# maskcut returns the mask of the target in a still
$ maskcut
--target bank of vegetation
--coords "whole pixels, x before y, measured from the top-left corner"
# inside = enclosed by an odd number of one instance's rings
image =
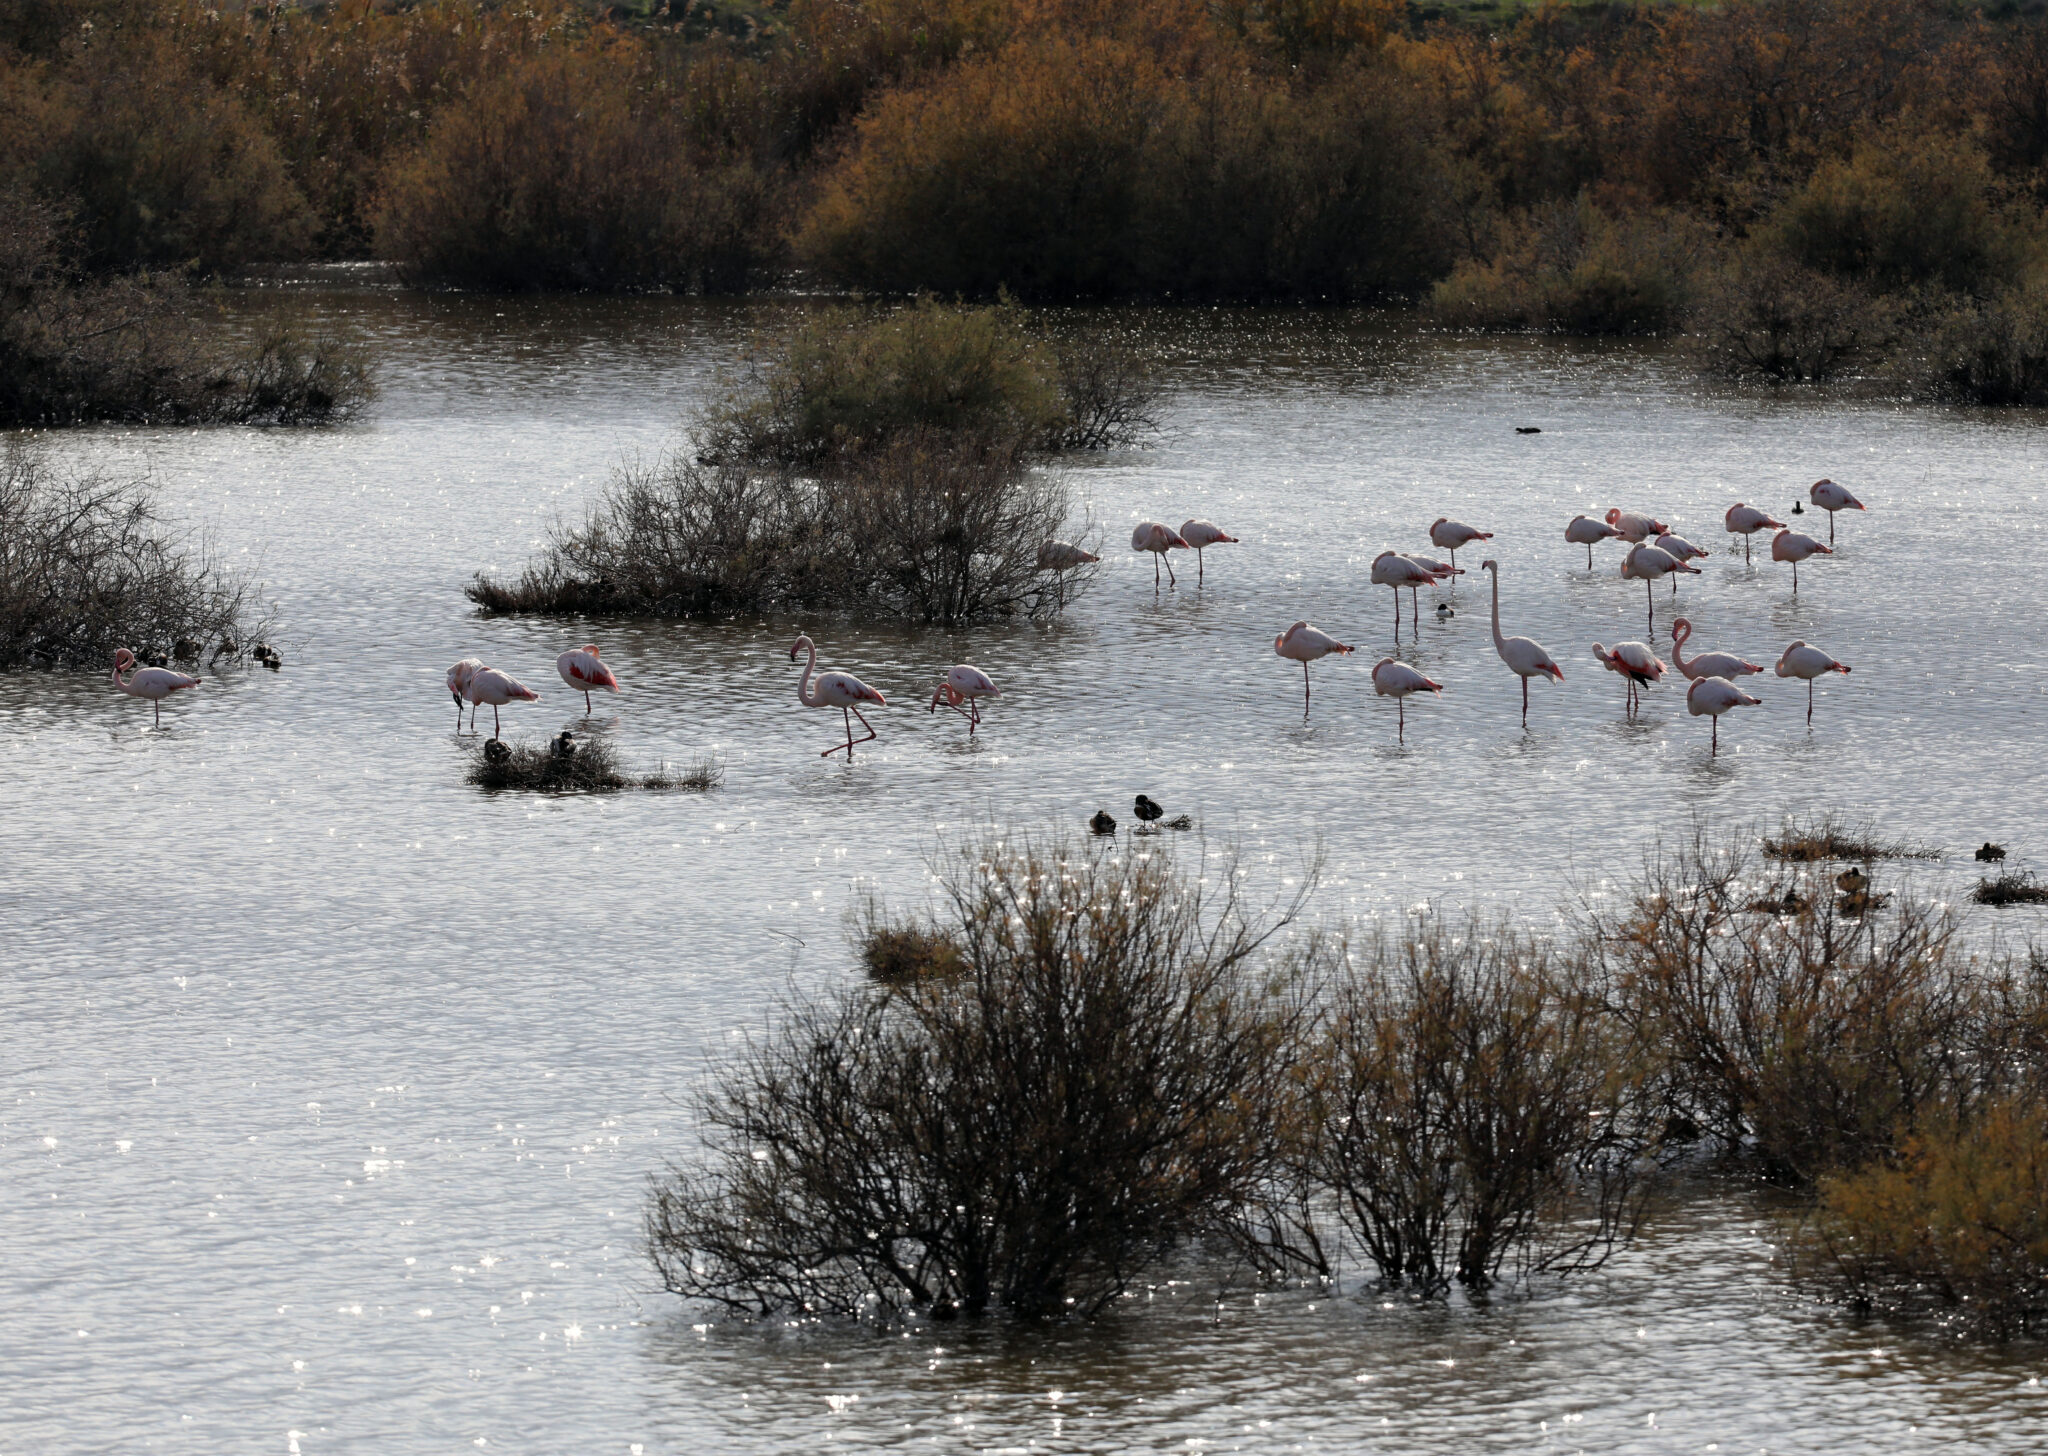
[[[1390,0],[819,0],[386,4],[210,7],[193,0],[17,0],[0,11],[0,185],[27,189],[74,220],[92,270],[187,269],[214,276],[299,258],[383,257],[416,281],[474,287],[742,291],[798,276],[857,291],[981,296],[1409,302],[1449,326],[1683,335],[1708,369],[1793,383],[1856,375],[1908,394],[1996,403],[2047,401],[2048,22],[2024,8],[1921,0],[1756,0],[1503,7],[1476,23]]]
[[[2039,1326],[2048,1302],[2048,959],[1969,949],[1955,913],[1905,888],[1885,899],[1833,894],[1832,862],[1772,859],[1747,832],[1662,846],[1625,890],[1574,906],[1563,933],[1536,934],[1503,920],[1416,917],[1362,940],[1310,921],[1313,867],[1281,901],[1252,903],[1245,868],[1231,860],[992,833],[935,864],[936,901],[918,912],[869,905],[851,929],[861,974],[820,995],[790,999],[770,1025],[712,1070],[696,1101],[701,1145],[657,1179],[647,1217],[649,1251],[668,1289],[742,1313],[952,1318],[1000,1310],[1036,1317],[1093,1316],[1179,1270],[1324,1289],[1348,1275],[1424,1297],[1507,1288],[1599,1266],[1684,1179],[1728,1175],[1770,1180],[1805,1211],[1780,1227],[1794,1267],[1835,1297],[1866,1306],[1929,1313],[1995,1336]]]
[[[90,469],[62,470],[33,444],[14,436],[0,450],[0,668],[110,668],[116,648],[127,647],[144,664],[165,665],[238,658],[263,635],[269,613],[252,583],[165,521],[147,480]]]
[[[1130,444],[1151,428],[1155,384],[1143,364],[1111,341],[1079,341],[1042,333],[1017,304],[944,305],[926,296],[904,306],[822,309],[764,345],[757,359],[710,396],[677,446],[650,462],[624,466],[582,522],[559,528],[538,559],[509,581],[478,577],[467,592],[484,612],[609,613],[680,616],[790,608],[837,608],[950,624],[992,616],[1055,613],[1086,578],[1040,564],[1047,543],[1087,532],[1056,456],[1068,449]]]

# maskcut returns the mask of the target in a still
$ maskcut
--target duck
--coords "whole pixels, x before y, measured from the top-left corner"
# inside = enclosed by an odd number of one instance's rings
[[[1135,795],[1134,812],[1139,820],[1149,824],[1162,818],[1164,813],[1163,808],[1143,793]]]
[[[1436,608],[1436,617],[1441,622],[1456,616],[1454,609],[1447,603],[1439,602]]]
[[[492,764],[501,764],[510,758],[510,747],[500,738],[494,738],[486,741],[483,747],[483,755],[486,761]]]
[[[1803,505],[1796,501],[1791,509],[1791,514],[1805,514]]]
[[[555,758],[566,759],[573,757],[577,747],[573,733],[565,728],[551,744],[551,753]]]
[[[1839,889],[1849,895],[1859,895],[1867,890],[1869,883],[1869,876],[1860,868],[1853,866],[1835,877]]]
[[[2000,862],[2006,858],[2006,852],[2003,847],[1987,840],[1974,854],[1975,861],[1984,862]]]
[[[1115,834],[1118,822],[1105,810],[1099,810],[1087,821],[1092,834],[1105,836]]]

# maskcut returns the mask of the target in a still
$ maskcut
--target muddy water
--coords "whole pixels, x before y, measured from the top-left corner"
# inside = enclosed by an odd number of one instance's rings
[[[1969,847],[1991,837],[2036,865],[2046,749],[2039,419],[1715,392],[1655,350],[1404,337],[1357,316],[1216,311],[1118,320],[1158,352],[1174,385],[1156,446],[1072,467],[1108,549],[1097,589],[1060,621],[938,633],[817,618],[680,625],[477,621],[459,591],[474,571],[511,571],[628,456],[664,449],[681,413],[775,306],[460,299],[333,289],[301,297],[372,347],[385,395],[365,422],[337,431],[100,431],[52,443],[63,459],[148,469],[175,515],[266,584],[285,669],[225,672],[168,705],[162,732],[100,675],[0,677],[0,1451],[773,1452],[835,1444],[947,1450],[2039,1450],[2048,1439],[2038,1351],[1978,1352],[1802,1303],[1771,1260],[1764,1214],[1735,1191],[1692,1200],[1599,1277],[1484,1309],[1163,1287],[1085,1332],[765,1330],[719,1324],[653,1290],[636,1239],[645,1177],[686,1146],[679,1094],[779,993],[845,977],[844,915],[861,894],[920,895],[932,847],[988,823],[1070,828],[1142,790],[1285,880],[1321,845],[1320,913],[1364,922],[1426,904],[1500,906],[1537,918],[1627,869],[1659,831],[1838,805],[1950,851],[1916,882],[1955,898]],[[1801,637],[1856,667],[1821,687],[1809,730],[1803,688],[1766,675],[1709,758],[1707,727],[1666,684],[1632,723],[1589,644],[1644,636],[1645,589],[1560,538],[1567,517],[1617,504],[1655,512],[1716,554],[1676,594],[1706,646],[1768,664]],[[504,713],[508,733],[604,732],[633,766],[716,754],[727,774],[717,793],[536,800],[469,789],[441,673],[474,652],[544,694]],[[1517,682],[1492,654],[1483,576],[1426,598],[1400,652],[1447,688],[1410,708],[1405,746],[1368,670],[1395,646],[1391,594],[1364,581],[1381,548],[1420,549],[1443,514],[1490,529],[1506,628],[1547,644],[1567,681],[1535,685],[1525,732]],[[1729,555],[1720,515],[1738,497],[1784,513],[1824,473],[1872,504],[1840,521],[1839,554],[1800,571]],[[819,758],[840,725],[797,706],[787,645],[799,629],[891,698],[854,765]],[[1125,547],[1133,521],[1204,514],[1242,538],[1166,591]],[[1005,689],[979,734],[921,708],[946,664],[975,661]],[[557,651],[597,639],[627,688],[591,725],[551,671]],[[1361,646],[1315,667],[1312,712],[1271,640],[1300,617]],[[1668,649],[1673,598],[1657,586],[1654,641]]]

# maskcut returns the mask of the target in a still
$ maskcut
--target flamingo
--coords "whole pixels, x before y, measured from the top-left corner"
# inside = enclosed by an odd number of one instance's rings
[[[1689,660],[1682,655],[1683,644],[1690,640],[1694,628],[1687,617],[1678,617],[1672,624],[1673,662],[1687,679],[1694,680],[1710,676],[1733,680],[1743,675],[1763,672],[1762,667],[1729,653],[1717,652],[1703,653]]]
[[[1356,649],[1303,621],[1297,621],[1283,634],[1274,640],[1274,649],[1277,655],[1300,662],[1303,666],[1305,717],[1308,711],[1310,694],[1308,664],[1332,653],[1349,654]]]
[[[1724,678],[1708,676],[1694,680],[1687,689],[1687,709],[1693,716],[1708,715],[1713,719],[1713,732],[1710,756],[1718,755],[1718,717],[1736,707],[1758,705],[1762,699],[1746,693]]]
[[[1191,519],[1183,524],[1179,532],[1184,544],[1196,550],[1198,555],[1198,585],[1203,579],[1203,553],[1208,546],[1220,544],[1236,544],[1238,539],[1227,534],[1213,523],[1204,519]]]
[[[1749,538],[1757,531],[1763,529],[1785,529],[1785,523],[1774,519],[1769,513],[1739,501],[1729,509],[1723,518],[1727,532],[1743,534],[1745,538],[1745,562],[1751,561],[1751,543]]]
[[[1376,557],[1371,568],[1370,579],[1374,585],[1387,585],[1394,589],[1396,640],[1398,644],[1399,613],[1398,608],[1398,591],[1403,588],[1418,590],[1420,585],[1434,585],[1439,578],[1436,572],[1418,562],[1388,549]],[[1419,629],[1419,607],[1416,608],[1417,624]]]
[[[1622,533],[1610,525],[1582,514],[1574,517],[1565,527],[1565,538],[1569,543],[1586,545],[1589,572],[1593,567],[1592,545],[1603,540],[1621,537]]]
[[[1793,565],[1794,589],[1795,595],[1798,588],[1797,564],[1816,554],[1833,554],[1833,548],[1801,533],[1786,529],[1774,536],[1772,544],[1772,557],[1774,561],[1789,562]]]
[[[153,703],[154,726],[161,727],[160,703],[172,693],[199,686],[203,679],[160,667],[136,667],[136,656],[127,648],[118,648],[115,655],[112,679],[117,689],[128,695],[148,699]],[[131,669],[129,677],[124,680],[121,673]]]
[[[1656,656],[1653,649],[1641,642],[1628,641],[1617,644],[1611,651],[1598,642],[1593,643],[1593,655],[1606,667],[1624,677],[1626,687],[1625,702],[1625,716],[1632,715],[1639,704],[1639,693],[1642,686],[1659,681],[1669,667]]]
[[[1395,697],[1397,701],[1397,738],[1405,743],[1405,697],[1416,692],[1431,692],[1441,696],[1442,686],[1412,667],[1388,656],[1377,663],[1371,671],[1376,694]]]
[[[502,671],[493,668],[481,667],[472,672],[465,694],[472,704],[490,704],[494,710],[494,740],[500,736],[499,708],[514,701],[539,701],[539,694]]]
[[[463,706],[470,681],[476,672],[484,670],[485,664],[474,656],[459,661],[449,668],[446,677],[446,683],[458,709],[457,732],[461,732]],[[472,732],[474,731],[472,709]]]
[[[861,701],[887,706],[883,695],[851,675],[834,671],[818,674],[815,685],[811,682],[817,655],[815,645],[809,635],[801,635],[788,652],[793,663],[799,652],[808,651],[809,658],[799,685],[799,702],[806,707],[841,707],[847,740],[843,747],[852,761],[855,743],[874,739],[877,735],[857,706]],[[851,736],[850,723],[852,717],[859,717],[868,733],[865,738],[856,740]],[[825,757],[839,751],[842,745],[835,745],[820,753]]]
[[[1789,645],[1775,667],[1776,674],[1782,678],[1798,677],[1807,681],[1809,689],[1808,724],[1813,720],[1813,680],[1830,672],[1850,673],[1851,668],[1818,649],[1810,646],[1803,641],[1796,641]]]
[[[1541,645],[1526,637],[1504,637],[1500,628],[1498,563],[1490,559],[1483,562],[1481,569],[1492,573],[1492,634],[1497,653],[1505,664],[1522,679],[1522,719],[1525,729],[1528,703],[1528,681],[1535,675],[1546,675],[1561,683],[1565,679],[1561,669]]]
[[[1054,572],[1059,605],[1064,606],[1064,580],[1067,572],[1082,565],[1100,562],[1100,556],[1068,542],[1052,540],[1040,546],[1037,556],[1037,565],[1041,569]]]
[[[1675,534],[1666,532],[1659,535],[1653,544],[1659,549],[1681,561],[1704,559],[1712,554],[1709,550],[1702,548]]]
[[[1169,549],[1186,549],[1190,543],[1162,523],[1147,521],[1139,524],[1134,530],[1132,544],[1134,550],[1155,553],[1155,591],[1158,587],[1159,567]],[[1167,560],[1166,571],[1169,583],[1177,587],[1171,564]]]
[[[592,713],[590,691],[604,688],[615,694],[620,691],[616,678],[609,668],[599,660],[599,647],[593,643],[560,655],[556,662],[558,673],[571,688],[582,692],[586,699],[586,717]]]
[[[1420,555],[1412,552],[1399,553],[1406,559],[1428,571],[1437,582],[1453,581],[1456,575],[1465,574],[1462,568],[1456,567],[1454,563]],[[1411,611],[1419,618],[1418,593],[1411,587]]]
[[[1626,512],[1616,508],[1608,511],[1605,518],[1608,524],[1614,527],[1618,535],[1632,543],[1639,544],[1652,537],[1666,533],[1669,527],[1649,515]]]
[[[1620,573],[1624,579],[1640,579],[1645,581],[1651,635],[1654,636],[1654,600],[1650,586],[1655,580],[1676,572],[1699,574],[1699,570],[1656,546],[1647,544],[1638,544],[1631,549],[1624,561]]]
[[[1865,506],[1847,490],[1828,479],[1822,479],[1810,486],[1809,497],[1814,504],[1830,514],[1830,546],[1835,541],[1835,513],[1843,509],[1867,510]]]
[[[1454,567],[1457,550],[1477,540],[1493,540],[1493,533],[1484,532],[1463,523],[1440,517],[1429,529],[1429,535],[1433,545],[1450,552]]]
[[[1000,696],[1000,690],[986,674],[974,666],[963,664],[950,667],[946,678],[935,691],[927,712],[934,712],[942,699],[952,709],[968,719],[971,738],[981,718],[978,706],[978,698]]]

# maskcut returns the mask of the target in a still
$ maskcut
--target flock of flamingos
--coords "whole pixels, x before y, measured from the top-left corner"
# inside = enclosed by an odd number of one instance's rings
[[[1613,538],[1630,543],[1620,575],[1645,582],[1654,636],[1653,582],[1676,573],[1700,574],[1689,562],[1709,554],[1650,516],[1611,509],[1602,520],[1576,515],[1563,531],[1567,542],[1585,545],[1590,570],[1593,544]],[[1736,683],[1764,668],[1725,651],[1684,656],[1692,625],[1681,616],[1673,621],[1671,659],[1689,682],[1686,698],[1689,714],[1711,718],[1711,754],[1718,755],[1718,719],[1735,708],[1761,703]],[[1447,518],[1433,523],[1428,536],[1450,560],[1385,550],[1373,561],[1370,581],[1393,589],[1396,644],[1400,633],[1399,591],[1411,591],[1411,626],[1419,627],[1418,590],[1461,573],[1455,553],[1493,534]],[[848,672],[816,672],[817,650],[810,636],[800,636],[790,649],[791,662],[808,653],[797,696],[804,707],[841,709],[846,740],[821,752],[827,756],[877,738],[860,705],[886,705],[882,694]],[[500,708],[515,701],[538,701],[539,693],[472,656],[449,668],[445,682],[456,703],[458,732],[466,702],[473,732],[476,707],[491,705],[497,738]],[[1527,723],[1529,679],[1543,676],[1561,682],[1565,674],[1546,648],[1529,637],[1504,635],[1501,626],[1498,564],[1489,558],[1480,565],[1492,578],[1492,640],[1502,662],[1522,680],[1522,722]],[[1202,574],[1206,548],[1237,541],[1209,521],[1195,519],[1175,531],[1160,522],[1140,522],[1132,537],[1133,549],[1155,554],[1155,588],[1162,568],[1169,583],[1178,585],[1167,552],[1194,548]],[[1834,548],[1788,527],[1760,509],[1738,502],[1724,514],[1726,531],[1743,536],[1746,560],[1754,533],[1772,529],[1771,558],[1792,565],[1795,594],[1798,563]],[[1610,648],[1594,642],[1594,659],[1625,680],[1625,712],[1635,714],[1641,688],[1659,681],[1671,669],[1645,641],[1623,641]],[[1001,696],[996,683],[977,666],[954,665],[932,695],[928,712],[944,706],[966,718],[970,736],[981,721],[980,700]],[[122,692],[159,705],[172,693],[199,685],[200,679],[164,667],[138,667],[132,651],[116,651],[113,683]],[[1309,663],[1357,649],[1304,621],[1297,621],[1273,642],[1277,656],[1302,663],[1305,716],[1310,708]],[[1405,742],[1405,698],[1420,692],[1441,695],[1443,685],[1393,657],[1385,657],[1371,671],[1375,692],[1397,700],[1397,734]],[[619,683],[594,644],[563,652],[556,664],[560,678],[590,704],[592,691],[619,692]],[[1808,682],[1808,723],[1812,720],[1814,679],[1851,668],[1803,641],[1794,641],[1775,664],[1776,675]],[[1101,558],[1077,546],[1053,540],[1040,548],[1038,565],[1058,575]],[[1831,543],[1836,511],[1866,509],[1849,491],[1824,478],[1810,487],[1811,502],[1829,513]],[[850,729],[858,718],[866,735],[857,739]]]

